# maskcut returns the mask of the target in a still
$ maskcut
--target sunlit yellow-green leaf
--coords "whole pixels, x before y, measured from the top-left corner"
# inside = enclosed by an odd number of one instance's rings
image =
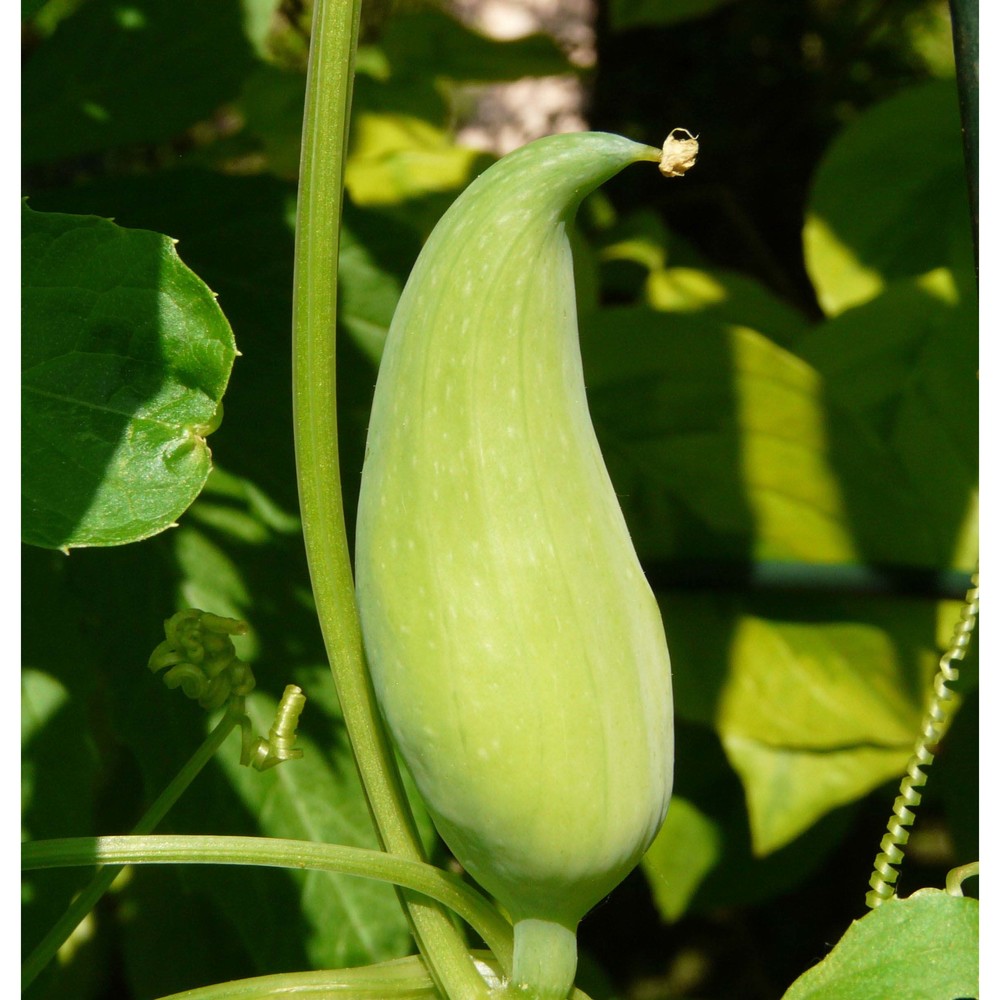
[[[722,848],[722,836],[717,823],[703,813],[687,799],[674,795],[664,824],[642,861],[657,908],[665,919],[672,922],[681,917],[702,880],[718,861]]]
[[[652,269],[647,281],[646,296],[649,305],[658,310],[668,312],[695,313],[729,323],[750,327],[783,344],[791,342],[806,331],[807,323],[803,315],[767,290],[762,284],[733,272],[682,267]]]
[[[878,786],[901,775],[919,733],[921,716],[943,633],[953,628],[957,605],[949,601],[940,623],[935,603],[923,601],[854,600],[832,604],[819,598],[769,598],[760,610],[748,597],[701,601],[665,593],[660,600],[671,641],[678,716],[713,727],[744,788],[754,852],[761,857],[792,841],[833,808],[856,800]]]
[[[663,313],[648,309],[605,309],[582,318],[582,344],[591,410],[605,456],[640,552],[647,558],[686,555],[695,538],[703,539],[697,553],[704,558],[704,531],[710,531],[716,549],[734,549],[757,560],[846,563],[868,559],[879,562],[934,563],[935,551],[925,517],[892,455],[863,422],[828,399],[822,379],[810,365],[756,331],[688,313]]]
[[[908,699],[907,679],[889,635],[874,626],[854,623],[802,624],[773,621],[747,616],[739,621],[731,639],[731,670],[717,709],[716,724],[732,766],[741,776],[746,792],[755,852],[765,854],[790,841],[832,808],[850,802],[902,772],[919,731],[920,707]]]
[[[354,203],[360,205],[389,205],[429,193],[455,190],[464,186],[471,178],[475,164],[482,155],[478,151],[454,145],[446,133],[420,118],[396,114],[361,113],[354,122],[352,147],[345,168],[345,185]]]

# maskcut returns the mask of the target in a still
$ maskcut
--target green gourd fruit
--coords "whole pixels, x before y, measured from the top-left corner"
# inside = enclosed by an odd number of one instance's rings
[[[582,916],[634,869],[664,820],[673,781],[673,722],[669,659],[660,613],[640,566],[595,437],[585,398],[568,227],[583,196],[633,162],[655,160],[674,177],[692,164],[696,140],[669,138],[665,152],[606,133],[582,133],[541,138],[500,160],[471,185],[439,222],[414,266],[389,331],[375,392],[359,504],[356,555],[357,595],[373,683],[387,723],[443,838],[464,868],[505,907],[515,925],[512,988],[530,997],[562,1000],[571,988],[576,966],[576,928]]]

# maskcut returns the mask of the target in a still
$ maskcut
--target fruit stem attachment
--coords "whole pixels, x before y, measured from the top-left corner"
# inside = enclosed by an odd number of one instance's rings
[[[518,921],[514,924],[514,948],[512,986],[515,992],[530,1000],[566,1000],[572,988],[577,966],[577,944],[575,930],[553,921],[531,918]]]

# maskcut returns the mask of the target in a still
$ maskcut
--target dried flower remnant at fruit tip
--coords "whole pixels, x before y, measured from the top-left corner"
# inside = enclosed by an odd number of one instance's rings
[[[698,137],[691,134],[688,130],[681,128],[674,128],[669,134],[663,145],[659,168],[663,175],[669,177],[677,177],[684,176],[689,169],[695,165],[699,149]]]

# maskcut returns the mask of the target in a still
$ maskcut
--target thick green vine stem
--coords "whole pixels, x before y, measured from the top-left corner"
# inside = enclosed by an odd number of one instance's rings
[[[293,400],[297,473],[303,533],[318,616],[349,736],[380,842],[386,850],[417,861],[425,858],[391,749],[382,726],[364,660],[344,517],[337,442],[335,329],[337,274],[344,165],[360,17],[360,0],[315,0],[308,67],[296,229],[295,270],[293,288]],[[437,904],[403,894],[415,940],[441,993],[450,1000],[484,1000],[488,991],[449,915]]]
[[[173,835],[59,839],[22,844],[22,869],[27,870],[108,863],[121,864],[216,864],[277,867],[301,870],[314,870],[374,879],[406,888],[443,904],[463,918],[482,938],[505,968],[512,962],[513,943],[511,926],[482,894],[457,876],[427,864],[374,850],[278,838]]]
[[[943,737],[951,717],[949,702],[955,697],[949,686],[959,678],[956,662],[964,659],[977,620],[979,605],[979,567],[971,578],[972,587],[966,593],[965,602],[948,648],[941,658],[935,679],[932,700],[922,723],[921,734],[909,762],[880,848],[869,883],[871,889],[866,895],[866,905],[872,910],[894,896],[899,865],[904,857],[903,848],[909,840],[909,828],[915,820],[914,809],[919,805],[922,796],[918,790],[928,781],[924,769],[934,761],[934,749]]]
[[[439,1000],[440,995],[420,956],[410,956],[360,968],[289,973],[243,979],[185,991],[165,997],[160,1000],[278,1000],[292,996],[299,1000],[388,1000]],[[482,951],[472,952],[476,967],[486,982],[493,986],[499,985],[503,975],[501,967],[492,954]],[[570,994],[569,1000],[591,1000],[583,991],[576,989]]]
[[[297,1000],[377,1000],[439,1000],[440,995],[420,956],[410,957],[358,968],[282,974],[246,979],[177,993],[161,1000],[278,1000],[292,996]],[[476,964],[484,978],[496,975],[484,955]]]

